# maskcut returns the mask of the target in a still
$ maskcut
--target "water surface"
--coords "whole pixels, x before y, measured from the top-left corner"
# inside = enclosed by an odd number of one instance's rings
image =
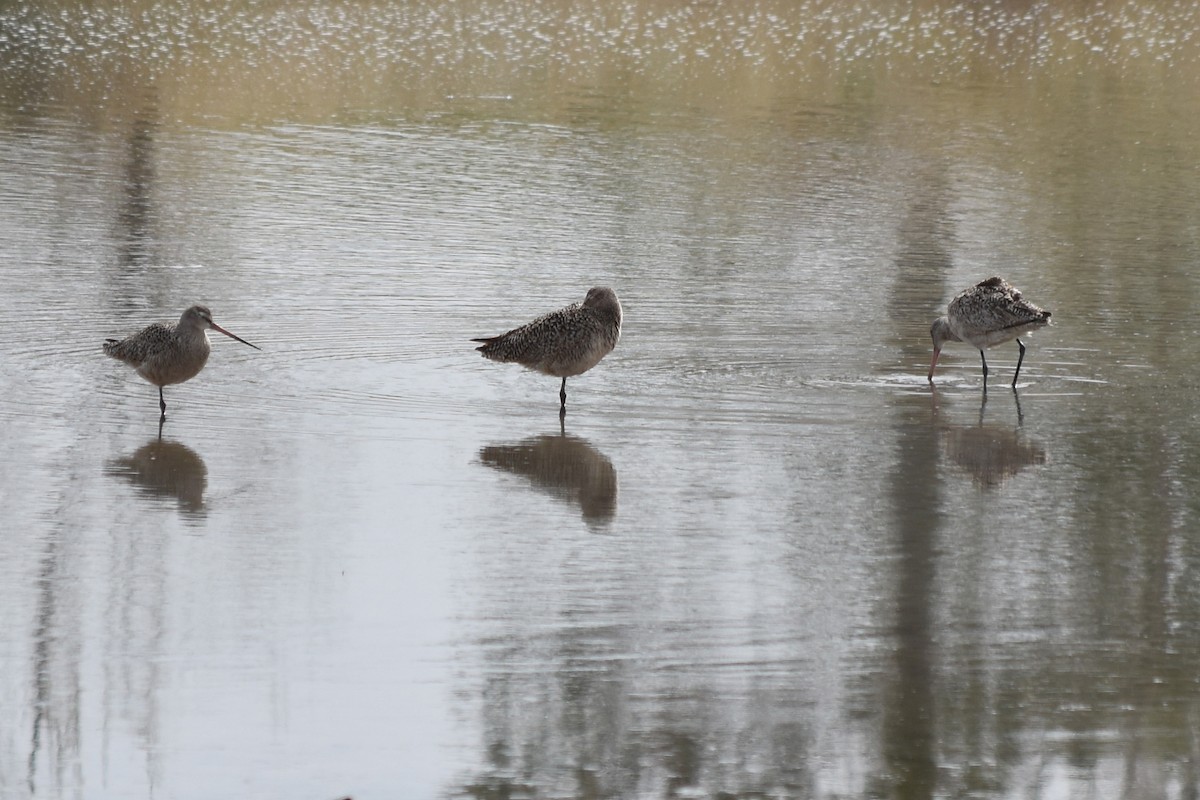
[[[483,0],[428,8],[405,3],[7,3],[0,7],[0,248],[5,315],[0,330],[0,597],[9,621],[0,637],[0,797],[1195,797],[1200,687],[1197,388],[1200,227],[1197,12],[1190,4],[914,4],[620,2],[513,4]],[[560,424],[556,380],[481,360],[469,342],[573,301],[597,283],[616,287],[626,310],[622,342],[593,372],[568,381],[569,413]],[[949,345],[930,388],[928,326],[957,290],[1000,273],[1054,313],[1055,325],[1033,336],[1014,392],[1015,343],[991,351],[988,391],[968,345]],[[195,301],[263,352],[220,338],[201,376],[166,390],[169,418],[159,430],[156,389],[100,353],[99,342],[178,315]]]

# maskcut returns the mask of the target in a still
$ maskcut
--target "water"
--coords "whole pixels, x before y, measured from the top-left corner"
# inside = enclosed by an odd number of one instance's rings
[[[1197,390],[1200,227],[1197,11],[1188,4],[973,4],[677,3],[509,4],[484,0],[427,8],[402,3],[0,5],[0,425],[0,605],[7,611],[0,639],[0,797],[73,797],[1194,797],[1200,790],[1200,633]],[[568,416],[560,426],[556,380],[480,359],[471,342],[573,301],[599,283],[616,287],[626,311],[622,342],[593,372],[568,380]],[[928,387],[929,325],[957,290],[999,273],[1053,312],[1055,324],[1031,337],[1016,393],[1009,388],[1016,344],[991,350],[988,392],[969,346],[949,344]],[[166,391],[169,419],[159,431],[156,391],[98,346],[198,303],[263,353],[218,336],[204,373]]]

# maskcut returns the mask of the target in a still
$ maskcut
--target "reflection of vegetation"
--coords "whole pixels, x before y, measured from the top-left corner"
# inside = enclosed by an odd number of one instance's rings
[[[656,687],[655,695],[634,699],[631,694],[644,685],[628,664],[598,651],[552,664],[552,669],[532,671],[519,667],[519,653],[512,664],[493,664],[502,668],[484,687],[487,763],[452,795],[481,798],[564,797],[582,798],[677,797],[751,798],[816,797],[811,732],[799,707],[777,705],[788,697],[753,690],[744,709],[731,706],[727,697],[715,689]],[[580,641],[590,633],[581,630]]]
[[[1076,632],[1065,631],[1033,641],[986,647],[964,630],[951,637],[956,643],[934,648],[936,694],[935,717],[937,774],[934,796],[967,796],[979,791],[1005,795],[1015,787],[1045,785],[1057,771],[1072,770],[1091,776],[1080,780],[1102,783],[1127,770],[1125,780],[1151,785],[1169,775],[1188,788],[1179,796],[1195,796],[1200,784],[1194,756],[1200,740],[1200,701],[1194,689],[1200,678],[1200,648],[1193,642],[1169,655],[1153,645],[1140,645],[1119,633],[1112,641],[1081,643]],[[871,686],[857,711],[867,718],[874,717],[879,697]],[[859,665],[870,674],[891,665],[882,663]],[[1156,797],[1169,795],[1133,791],[1128,797]],[[959,625],[965,629],[978,620],[962,620]]]
[[[155,140],[157,124],[154,114],[154,99],[149,97],[142,112],[133,121],[128,136],[128,157],[122,184],[123,196],[118,216],[122,242],[122,262],[127,265],[139,265],[147,263],[152,259],[156,210],[154,202],[156,144]]]
[[[207,469],[201,457],[189,447],[175,441],[155,439],[128,456],[114,460],[109,469],[110,474],[119,475],[128,479],[150,496],[171,498],[177,501],[181,510],[187,515],[201,515],[205,512],[204,495],[207,484]]]
[[[930,79],[966,78],[974,86],[993,86],[1058,70],[1072,78],[1110,70],[1156,82],[1167,64],[1183,85],[1193,86],[1200,57],[1200,41],[1180,34],[1200,25],[1190,4],[1143,4],[1114,0],[1084,3],[844,2],[776,0],[734,3],[626,2],[513,2],[486,0],[452,6],[368,3],[260,4],[246,0],[224,3],[126,1],[118,3],[0,3],[0,28],[22,32],[0,40],[0,63],[17,73],[46,77],[58,92],[91,92],[128,73],[170,88],[166,117],[238,121],[237,114],[317,122],[350,108],[423,110],[444,105],[447,97],[503,97],[509,117],[519,105],[536,104],[545,112],[573,115],[590,102],[617,94],[681,96],[723,111],[759,110],[793,94],[800,83],[862,94],[891,74],[915,79],[921,86]],[[1104,106],[1079,92],[1081,101],[1100,110]]]
[[[495,445],[481,448],[480,459],[483,464],[526,477],[535,486],[580,506],[584,518],[590,521],[608,521],[616,512],[618,486],[617,474],[612,462],[583,439],[562,434],[540,436],[512,445]]]
[[[814,712],[802,665],[780,671],[756,662],[705,668],[705,659],[720,659],[711,641],[675,650],[667,625],[652,625],[634,608],[604,608],[593,625],[564,598],[549,625],[487,644],[482,691],[485,764],[453,794],[481,797],[872,797],[1045,796],[1042,790],[1071,773],[1071,785],[1099,786],[1104,797],[1160,797],[1164,781],[1181,787],[1180,797],[1195,796],[1200,780],[1194,754],[1200,742],[1200,547],[1191,531],[1200,528],[1200,503],[1187,478],[1200,473],[1200,436],[1186,429],[1165,435],[1160,422],[1143,413],[1154,393],[1149,389],[1133,398],[1129,414],[1098,414],[1081,436],[1057,440],[1053,469],[1080,471],[1079,480],[1023,481],[1028,492],[977,492],[964,480],[938,481],[938,462],[946,454],[930,419],[929,398],[917,394],[900,400],[889,501],[891,515],[878,541],[879,592],[863,589],[880,607],[845,666],[849,697],[834,720]],[[997,418],[1019,418],[1016,396],[994,391],[987,410]],[[1058,486],[1064,494],[1027,507],[1029,494]],[[1046,400],[1038,397],[1031,411],[1041,427],[1046,420]],[[1098,396],[1092,402],[1107,408],[1124,407],[1124,399]],[[686,609],[666,615],[686,630]],[[579,607],[594,610],[595,596],[576,600]]]
[[[1180,476],[1200,474],[1200,436],[1162,433],[1161,422],[1147,416],[1155,390],[1145,389],[1138,398],[1094,398],[1107,412],[1094,414],[1092,424],[1074,432],[1053,469],[1077,472],[1077,478],[1043,483],[1064,492],[1030,507],[1025,501],[1031,492],[984,495],[979,507],[938,497],[904,501],[912,511],[925,507],[925,520],[939,547],[914,554],[910,544],[898,554],[896,575],[885,580],[904,589],[906,576],[923,574],[919,593],[933,618],[919,651],[928,667],[924,707],[918,716],[931,726],[937,780],[923,796],[1006,795],[1019,786],[1043,787],[1067,771],[1084,774],[1078,780],[1109,787],[1104,796],[1132,798],[1174,796],[1163,785],[1176,784],[1183,798],[1200,794],[1200,692],[1200,581],[1200,549],[1193,532],[1200,527],[1200,501]],[[871,721],[898,713],[919,689],[896,691],[904,673],[898,662],[920,630],[900,619],[895,630],[883,629],[855,661],[859,694],[849,712]],[[887,789],[899,787],[904,772],[894,768],[876,787],[878,796],[907,796]],[[922,447],[916,434],[899,449],[904,453]],[[888,739],[901,742],[915,734],[906,726]],[[1005,501],[1012,501],[1013,513],[999,513]],[[903,604],[907,591],[887,604]]]

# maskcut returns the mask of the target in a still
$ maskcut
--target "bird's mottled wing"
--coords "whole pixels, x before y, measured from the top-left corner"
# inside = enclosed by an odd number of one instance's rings
[[[581,306],[576,304],[543,315],[527,323],[498,336],[480,340],[485,343],[476,349],[490,360],[533,365],[540,363],[552,353],[556,344],[561,344],[563,334],[579,325]]]
[[[951,314],[968,323],[973,330],[984,331],[1000,331],[1046,321],[1050,315],[1047,311],[1023,299],[1020,292],[1001,278],[994,277],[980,283],[961,293],[952,300],[948,310]]]
[[[171,345],[173,328],[163,323],[156,323],[122,340],[109,340],[102,346],[105,354],[138,368],[145,362]]]

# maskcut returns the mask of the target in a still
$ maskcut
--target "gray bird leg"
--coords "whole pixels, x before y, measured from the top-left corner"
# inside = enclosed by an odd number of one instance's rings
[[[988,368],[983,350],[980,349],[982,368],[983,375],[985,388],[988,375]]]
[[[1019,358],[1012,383],[1012,387],[1015,389],[1021,365],[1026,350],[1025,346],[1018,337],[1016,340],[1019,347]]]
[[[566,396],[566,377],[563,377],[560,392],[561,411],[565,414]]]
[[[160,404],[161,418],[165,420],[166,414],[166,405],[165,400],[163,395],[163,391],[162,387],[159,387],[160,399]]]

